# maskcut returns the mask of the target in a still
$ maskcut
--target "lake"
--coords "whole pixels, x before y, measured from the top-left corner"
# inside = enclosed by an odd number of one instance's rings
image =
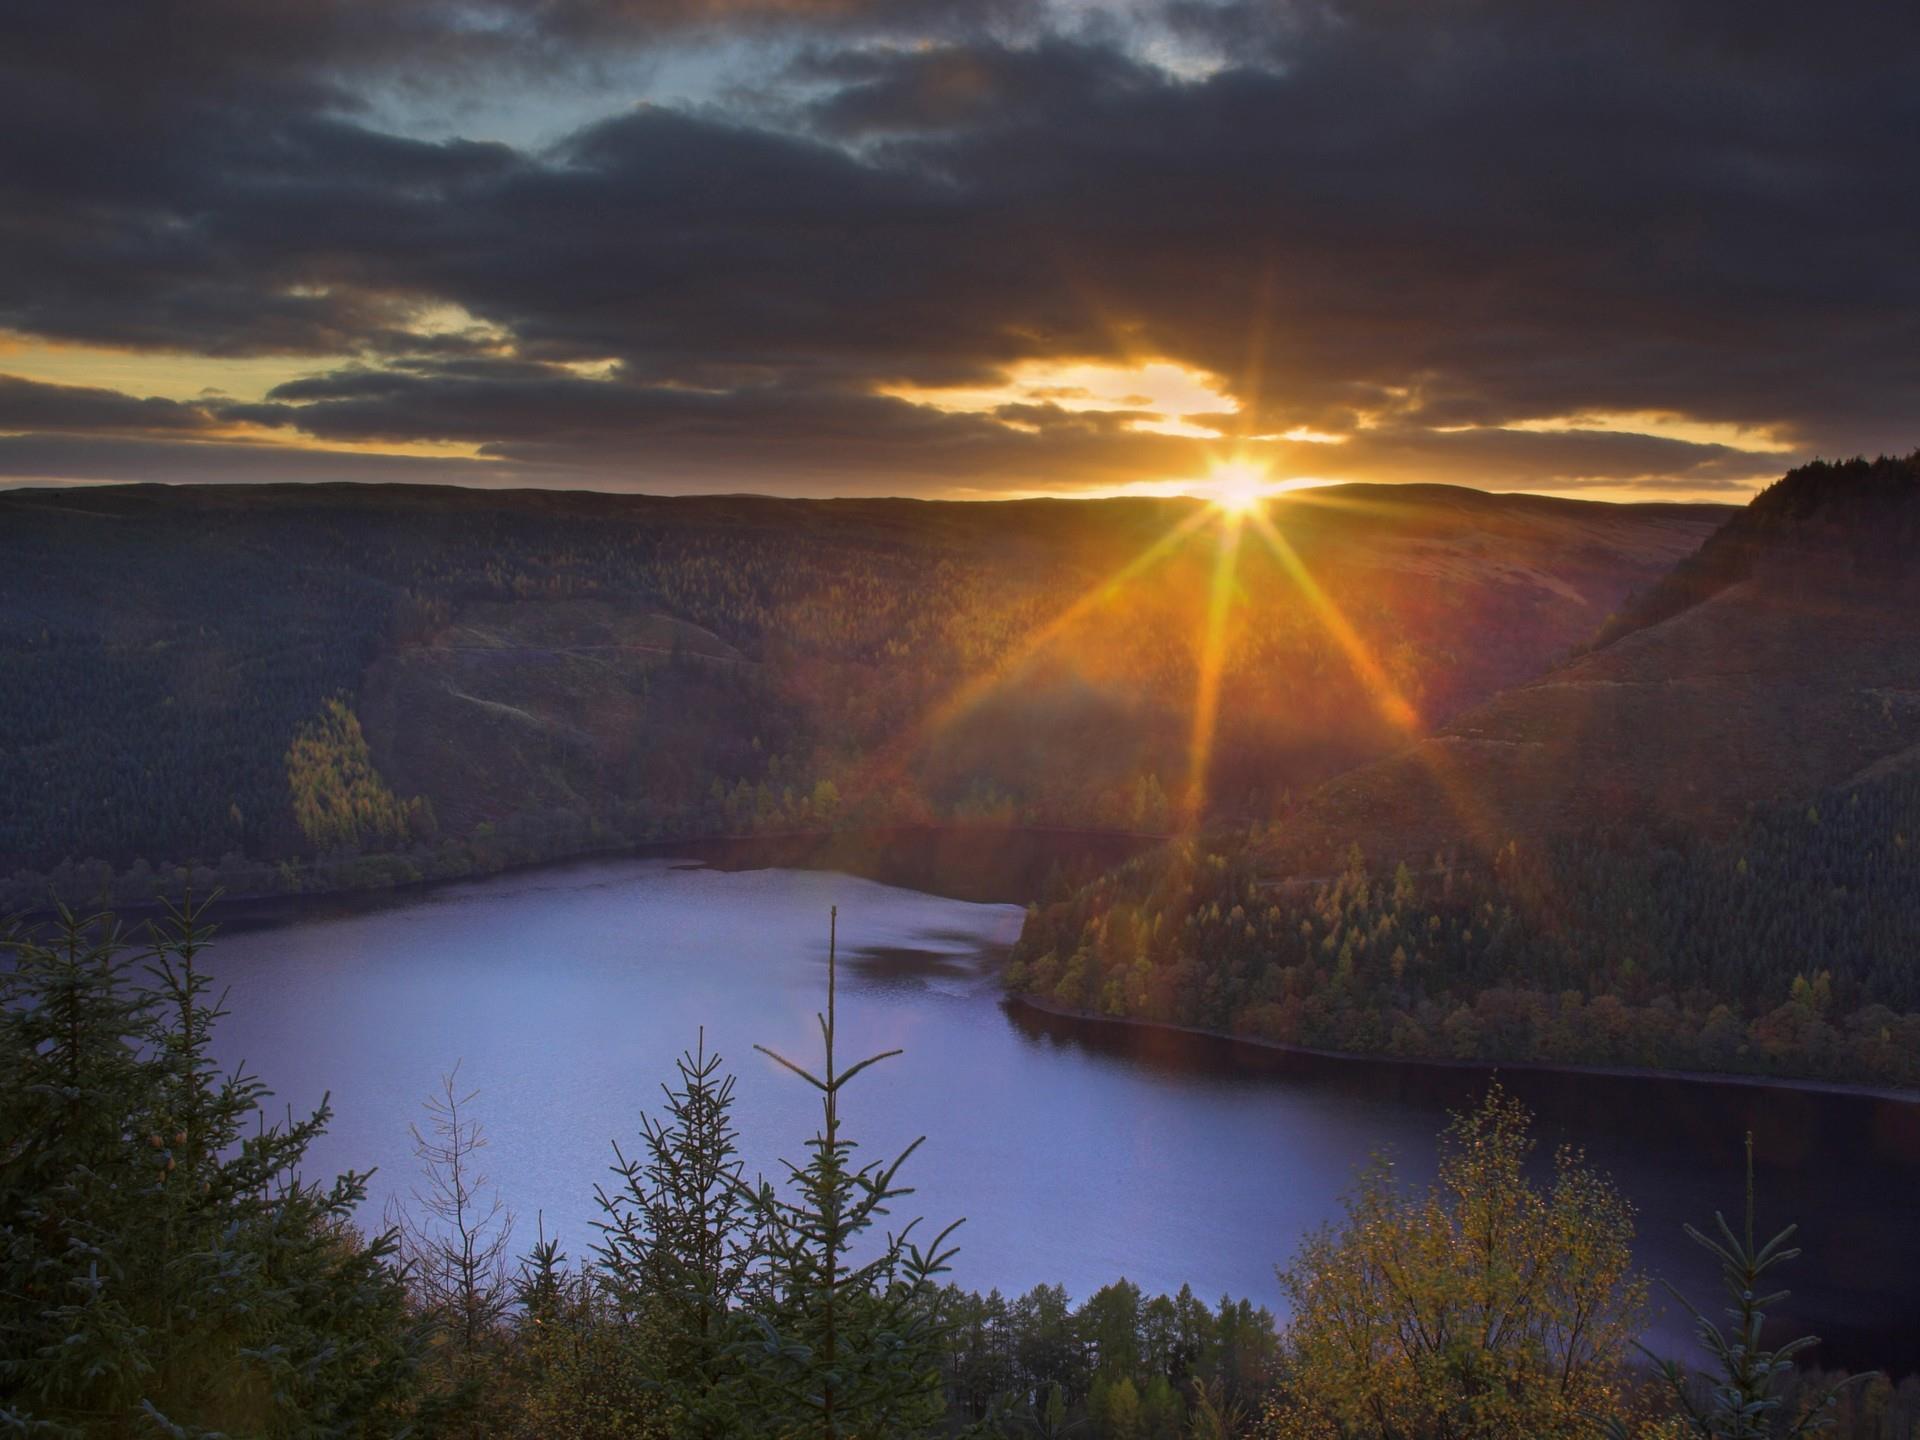
[[[814,1014],[824,1004],[829,906],[839,906],[842,1065],[878,1049],[905,1048],[846,1092],[845,1125],[866,1158],[929,1137],[903,1174],[918,1192],[901,1209],[937,1224],[965,1216],[954,1279],[978,1289],[1063,1282],[1077,1299],[1122,1274],[1152,1292],[1188,1284],[1209,1300],[1225,1292],[1281,1308],[1275,1273],[1307,1230],[1339,1215],[1340,1197],[1372,1153],[1387,1150],[1409,1183],[1428,1180],[1447,1109],[1470,1103],[1487,1081],[1476,1071],[1295,1056],[1216,1039],[1037,1014],[1004,1004],[992,971],[1022,924],[1019,906],[952,899],[826,870],[722,868],[662,858],[580,863],[373,900],[331,900],[231,926],[209,956],[233,1003],[215,1046],[302,1110],[331,1090],[336,1118],[312,1156],[313,1172],[376,1167],[366,1220],[418,1182],[408,1125],[453,1066],[491,1140],[482,1166],[515,1214],[520,1248],[543,1226],[577,1256],[593,1241],[594,1183],[606,1181],[614,1138],[634,1154],[638,1118],[701,1030],[738,1076],[737,1115],[749,1168],[777,1176],[781,1156],[799,1160],[819,1118],[815,1092],[751,1048],[760,1043],[806,1063],[819,1054]],[[1740,1208],[1740,1134],[1753,1128],[1759,1148],[1762,1226],[1799,1220],[1807,1258],[1789,1267],[1795,1317],[1828,1338],[1822,1359],[1910,1367],[1920,1343],[1920,1105],[1855,1096],[1652,1079],[1514,1072],[1502,1078],[1538,1113],[1543,1146],[1580,1144],[1638,1206],[1643,1262],[1717,1311],[1712,1275],[1679,1229]],[[1685,1327],[1670,1314],[1657,1331],[1675,1341]]]

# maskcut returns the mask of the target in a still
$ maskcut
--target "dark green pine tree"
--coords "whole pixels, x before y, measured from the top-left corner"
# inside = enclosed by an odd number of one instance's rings
[[[946,1331],[935,1280],[955,1252],[948,1242],[959,1221],[947,1226],[924,1250],[911,1240],[919,1220],[877,1237],[872,1233],[893,1202],[912,1192],[898,1182],[902,1167],[922,1141],[916,1140],[890,1162],[857,1163],[855,1143],[842,1132],[841,1095],[853,1078],[901,1051],[887,1051],[840,1070],[836,1052],[837,908],[831,915],[826,1013],[817,1016],[825,1054],[819,1075],[764,1047],[755,1047],[822,1093],[822,1122],[803,1165],[787,1162],[787,1195],[765,1186],[754,1197],[764,1244],[764,1297],[753,1313],[755,1335],[738,1349],[746,1368],[738,1390],[746,1433],[798,1440],[851,1440],[936,1434],[943,1429],[942,1358]]]
[[[1793,1440],[1822,1432],[1834,1424],[1836,1403],[1845,1390],[1874,1378],[1871,1373],[1846,1377],[1801,1400],[1794,1415],[1784,1414],[1781,1389],[1795,1369],[1795,1357],[1819,1343],[1817,1336],[1803,1336],[1768,1348],[1762,1338],[1768,1309],[1788,1299],[1788,1290],[1764,1291],[1767,1273],[1802,1253],[1788,1245],[1798,1227],[1790,1224],[1763,1244],[1756,1242],[1752,1136],[1746,1139],[1745,1213],[1742,1231],[1737,1235],[1720,1212],[1714,1215],[1718,1239],[1688,1224],[1686,1234],[1718,1259],[1728,1300],[1725,1327],[1704,1314],[1673,1286],[1668,1287],[1693,1317],[1696,1334],[1711,1363],[1697,1381],[1677,1361],[1652,1357],[1672,1393],[1686,1431],[1705,1440]]]
[[[732,1116],[735,1079],[721,1071],[722,1057],[705,1051],[703,1030],[694,1049],[677,1058],[678,1085],[664,1085],[664,1117],[642,1116],[643,1158],[630,1159],[615,1145],[614,1188],[596,1187],[602,1239],[595,1252],[603,1287],[622,1317],[654,1337],[660,1383],[678,1434],[699,1437],[723,1436],[736,1431],[738,1307],[747,1298],[758,1248],[755,1191],[745,1183]]]
[[[49,934],[10,933],[0,1021],[0,1427],[31,1435],[383,1435],[405,1429],[418,1353],[388,1235],[364,1244],[347,1225],[365,1178],[351,1173],[325,1186],[301,1180],[298,1167],[330,1111],[277,1127],[263,1120],[264,1087],[246,1075],[221,1073],[207,1049],[221,1011],[198,959],[211,933],[190,898],[136,950],[111,916],[62,916]]]

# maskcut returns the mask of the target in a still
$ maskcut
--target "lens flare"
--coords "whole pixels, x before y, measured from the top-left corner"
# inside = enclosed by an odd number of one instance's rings
[[[1237,460],[1221,462],[1211,469],[1205,493],[1215,507],[1230,515],[1244,516],[1256,510],[1271,493],[1273,487],[1266,467],[1255,462]]]

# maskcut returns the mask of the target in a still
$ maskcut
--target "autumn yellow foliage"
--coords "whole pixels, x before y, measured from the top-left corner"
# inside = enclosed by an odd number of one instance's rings
[[[327,700],[320,717],[299,727],[287,752],[286,766],[295,817],[304,835],[318,852],[357,849],[403,843],[418,829],[425,815],[425,802],[419,798],[401,802],[376,772],[358,717],[342,698]]]
[[[1565,1440],[1591,1436],[1624,1405],[1624,1362],[1645,1303],[1646,1285],[1631,1267],[1632,1207],[1572,1149],[1558,1152],[1552,1182],[1538,1186],[1526,1175],[1530,1117],[1524,1106],[1495,1086],[1479,1111],[1457,1116],[1443,1137],[1438,1180],[1422,1195],[1397,1187],[1387,1164],[1378,1163],[1348,1200],[1345,1221],[1311,1236],[1282,1280],[1294,1316],[1287,1334],[1287,1379],[1266,1418],[1274,1440]]]

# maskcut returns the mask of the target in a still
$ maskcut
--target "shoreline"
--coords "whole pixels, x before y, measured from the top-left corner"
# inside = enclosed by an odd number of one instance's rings
[[[1731,1072],[1695,1071],[1568,1062],[1464,1060],[1447,1057],[1405,1056],[1325,1049],[1169,1022],[1093,1014],[1029,996],[1002,992],[1005,1003],[1044,1015],[1084,1023],[1187,1035],[1287,1055],[1359,1065],[1387,1064],[1457,1071],[1479,1071],[1495,1076],[1501,1071],[1729,1086],[1845,1096],[1920,1107],[1920,1088],[1907,1089],[1866,1083]]]
[[[294,890],[222,891],[220,906],[248,910],[257,918],[278,910],[293,910],[304,904],[426,895],[437,888],[600,861],[627,859],[694,859],[726,869],[733,861],[715,859],[701,851],[808,848],[824,863],[806,865],[796,860],[771,859],[763,867],[744,863],[733,868],[841,868],[831,862],[856,859],[859,846],[884,849],[907,839],[928,842],[941,839],[977,842],[1022,838],[1030,841],[1149,848],[1174,838],[1158,833],[1061,826],[1013,826],[942,824],[900,824],[841,830],[816,830],[694,835],[612,843],[460,874],[435,875],[389,884],[334,885]],[[162,911],[167,899],[159,897],[100,907],[120,917],[150,917]],[[0,916],[40,924],[57,916],[54,905],[39,905]],[[370,861],[409,858],[401,855],[360,857]],[[74,910],[78,915],[93,907],[91,902]],[[936,886],[926,885],[927,893],[943,894]],[[997,902],[1027,904],[1027,900]]]
[[[934,877],[886,878],[856,863],[860,846],[882,852],[904,840],[1075,842],[1097,845],[1152,847],[1173,837],[1154,833],[1059,826],[975,826],[934,824],[681,837],[604,845],[466,874],[433,876],[391,885],[336,886],[313,890],[222,893],[216,924],[247,930],[295,918],[302,907],[355,902],[378,904],[422,897],[442,888],[602,861],[630,859],[685,859],[724,870],[767,868],[834,869],[952,899],[979,901],[981,896],[941,886]],[[1920,1106],[1920,1089],[1818,1078],[1533,1060],[1465,1060],[1440,1056],[1404,1056],[1308,1046],[1176,1023],[1096,1014],[1001,989],[1001,1001],[1036,1013],[1077,1022],[1187,1035],[1294,1057],[1362,1065],[1392,1064],[1454,1071],[1517,1072],[1688,1083],[1846,1096]],[[164,901],[157,898],[108,908],[117,916],[148,919],[161,911]],[[35,925],[56,915],[50,906],[17,912],[12,918]],[[803,847],[811,855],[750,854],[756,849],[770,853],[784,847]],[[1002,899],[983,903],[1027,904],[1028,900]]]

